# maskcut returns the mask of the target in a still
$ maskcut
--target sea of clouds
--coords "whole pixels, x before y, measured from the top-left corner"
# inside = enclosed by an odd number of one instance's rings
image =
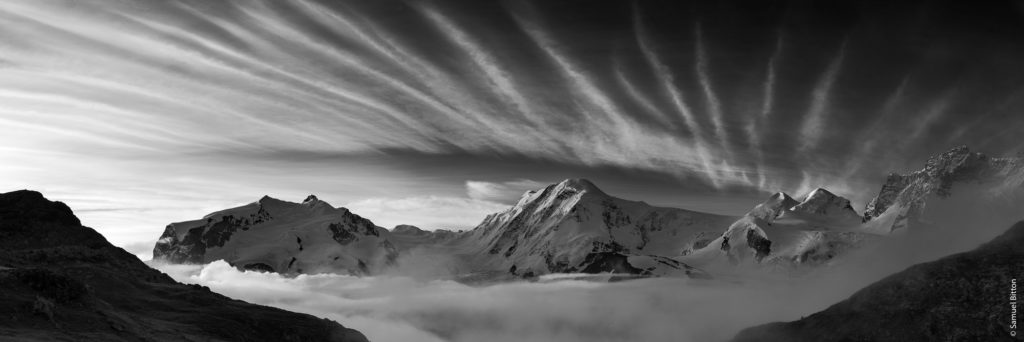
[[[376,342],[399,341],[723,341],[734,335],[739,329],[775,320],[792,320],[847,296],[862,282],[838,283],[826,278],[804,278],[798,283],[786,278],[696,280],[666,278],[607,283],[552,276],[533,283],[525,281],[478,286],[472,286],[449,280],[432,280],[394,275],[363,277],[331,274],[287,276],[277,274],[239,271],[221,260],[207,265],[153,265],[181,282],[200,284],[229,297],[332,319],[362,332]]]
[[[970,250],[1004,232],[1014,222],[1023,218],[1020,210],[1024,197],[1016,195],[996,201],[977,190],[961,189],[961,196],[930,201],[921,229],[897,234],[845,256],[828,267],[797,276],[773,272],[710,270],[716,279],[706,280],[670,278],[643,279],[611,283],[581,280],[571,276],[550,275],[535,282],[520,281],[483,285],[469,285],[450,280],[452,274],[443,276],[445,260],[417,254],[399,261],[402,266],[390,274],[368,277],[330,274],[287,276],[277,274],[239,271],[222,260],[205,265],[170,265],[150,263],[180,282],[200,284],[229,297],[332,319],[366,334],[373,342],[399,341],[666,341],[689,342],[727,341],[743,328],[775,321],[791,321],[819,311],[846,298],[863,287],[911,265]]]

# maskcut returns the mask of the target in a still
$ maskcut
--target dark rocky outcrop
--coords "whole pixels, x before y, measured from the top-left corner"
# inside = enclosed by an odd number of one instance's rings
[[[172,263],[198,264],[203,263],[205,254],[208,248],[223,247],[238,230],[246,231],[253,225],[269,221],[273,218],[262,206],[254,213],[243,218],[232,215],[223,215],[217,218],[208,217],[203,224],[188,228],[182,239],[178,239],[177,229],[172,225],[168,225],[158,241],[163,241],[154,246],[154,257]]]
[[[131,254],[110,244],[95,230],[83,226],[66,205],[48,200],[35,191],[16,191],[0,195],[0,328],[0,336],[17,340],[114,341],[367,341],[363,335],[329,320],[234,300],[212,292],[208,288],[177,283],[166,275],[147,266]]]
[[[916,265],[879,281],[857,292],[849,298],[823,311],[794,322],[768,324],[744,330],[732,341],[737,342],[766,342],[893,341],[1015,341],[1010,335],[1011,312],[1010,299],[1011,278],[1020,281],[1024,271],[1024,222],[1019,222],[1004,234],[972,251],[950,256],[931,262]]]

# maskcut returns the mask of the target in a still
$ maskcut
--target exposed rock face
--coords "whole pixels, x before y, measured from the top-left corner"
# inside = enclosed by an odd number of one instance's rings
[[[745,216],[734,222],[715,239],[703,244],[691,253],[686,253],[682,260],[697,266],[724,264],[736,265],[758,263],[791,268],[802,265],[819,265],[826,264],[836,257],[872,238],[869,234],[859,231],[859,216],[850,205],[850,201],[821,188],[811,191],[800,203],[780,191],[748,212]]]
[[[870,341],[1014,341],[1009,332],[1011,310],[1009,300],[1011,279],[1018,278],[1024,269],[1024,222],[1019,222],[1004,234],[972,251],[913,266],[877,282],[857,292],[848,299],[803,319],[787,323],[772,323],[744,330],[735,338],[734,342]]]
[[[176,283],[168,276],[147,266],[129,253],[108,243],[101,235],[89,228],[83,227],[67,206],[59,202],[50,202],[37,192],[16,191],[0,195],[0,289],[0,335],[16,340],[121,341],[367,341],[362,334],[331,321],[238,301],[210,292],[207,288]]]
[[[736,218],[677,209],[653,207],[641,202],[628,201],[609,196],[585,179],[569,179],[540,190],[528,191],[515,206],[503,212],[490,215],[476,228],[459,236],[455,243],[471,251],[468,257],[478,263],[477,268],[484,270],[508,270],[514,268],[521,274],[530,273],[538,275],[555,272],[599,272],[644,270],[653,274],[668,272],[647,269],[651,267],[662,267],[685,273],[689,266],[673,263],[647,262],[658,256],[677,256],[692,245],[702,233],[712,232],[716,234]],[[627,267],[619,261],[644,263]]]
[[[850,219],[858,218],[859,216],[853,208],[848,199],[836,195],[822,188],[817,188],[808,194],[802,202],[793,206],[790,210],[794,212],[801,212],[834,217],[841,219],[845,218]]]
[[[759,204],[746,215],[748,216],[755,217],[768,222],[772,222],[786,211],[801,203],[783,192],[778,192],[763,203]]]
[[[863,222],[878,218],[884,214],[893,216],[893,222],[882,228],[887,231],[891,231],[907,227],[924,210],[927,200],[931,196],[945,197],[951,195],[955,184],[972,183],[985,183],[996,187],[1019,187],[1024,176],[1024,162],[1019,158],[991,158],[983,154],[969,151],[965,145],[930,158],[923,169],[907,174],[890,174],[878,195],[868,203],[863,218]]]
[[[207,263],[221,259],[240,268],[291,274],[326,272],[360,274],[375,273],[392,264],[397,257],[397,249],[388,238],[388,232],[344,208],[336,208],[310,194],[301,204],[277,200],[266,196],[254,203],[209,214],[202,219],[169,224],[154,248],[154,259],[175,263]]]

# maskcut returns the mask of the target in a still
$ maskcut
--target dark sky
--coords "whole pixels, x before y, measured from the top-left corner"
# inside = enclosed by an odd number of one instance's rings
[[[346,205],[383,225],[410,223],[428,227],[472,227],[484,214],[504,207],[525,190],[570,177],[587,177],[613,195],[658,204],[738,214],[772,191],[786,191],[798,195],[820,185],[849,197],[861,208],[888,172],[918,169],[928,156],[962,144],[995,156],[1024,152],[1024,86],[1024,6],[1021,1],[349,1],[98,1],[17,0],[0,3],[0,151],[4,189],[37,188],[95,214],[86,217],[121,242],[155,238],[167,222],[194,218],[216,209],[252,201],[265,194],[296,201],[313,192],[336,205]]]

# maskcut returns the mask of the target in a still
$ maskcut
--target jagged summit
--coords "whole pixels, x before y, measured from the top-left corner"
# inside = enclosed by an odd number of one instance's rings
[[[774,220],[785,211],[800,203],[784,192],[777,192],[764,202],[756,206],[746,214],[749,216],[755,217],[770,222]]]
[[[560,189],[572,189],[577,191],[586,192],[604,196],[608,195],[598,188],[594,183],[589,180],[581,178],[569,178],[571,179],[566,179],[556,185]]]
[[[797,212],[803,212],[824,215],[848,215],[859,216],[854,209],[848,199],[836,195],[823,188],[817,188],[806,195],[802,202],[792,207],[791,210]]]
[[[803,202],[816,198],[829,198],[836,197],[836,195],[827,190],[820,187],[815,189],[810,192],[804,197]]]
[[[967,146],[958,146],[948,151],[931,157],[927,160],[923,169],[905,174],[892,173],[887,178],[876,197],[867,204],[862,221],[869,221],[880,217],[891,211],[892,222],[885,223],[881,230],[886,232],[905,227],[908,222],[908,218],[912,220],[924,210],[924,202],[931,196],[947,197],[951,195],[955,184],[983,183],[997,193],[1005,189],[1019,188],[1024,177],[1024,164],[1021,157],[993,158],[977,152],[971,152]]]
[[[623,271],[658,274],[660,265],[679,271],[686,267],[670,262],[664,263],[653,261],[651,255],[676,256],[699,236],[714,234],[736,218],[672,208],[654,207],[641,202],[616,198],[605,193],[587,179],[567,179],[542,189],[527,192],[517,204],[504,211],[489,215],[460,241],[469,244],[476,254],[474,260],[484,269],[513,269],[512,274],[544,274],[554,272],[586,272]]]
[[[792,197],[784,192],[781,192],[781,191],[774,194],[773,195],[770,199],[775,200],[785,201],[790,200],[795,201]]]
[[[304,204],[307,203],[314,203],[319,201],[319,200],[316,195],[311,194],[305,198],[302,203]]]
[[[594,198],[606,198],[611,197],[600,189],[592,182],[586,179],[578,178],[570,178],[554,184],[549,185],[542,189],[526,191],[520,200],[519,205],[522,205],[531,201],[551,196],[561,199],[568,198],[580,193],[581,197]]]

